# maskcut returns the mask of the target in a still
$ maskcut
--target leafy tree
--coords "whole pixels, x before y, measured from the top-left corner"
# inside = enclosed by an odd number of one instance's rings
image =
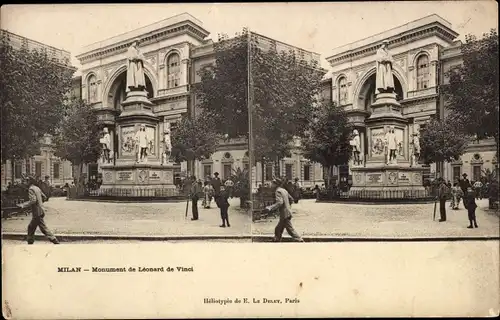
[[[234,183],[234,195],[240,198],[240,208],[244,208],[246,204],[245,202],[249,199],[250,188],[249,171],[245,169],[238,168],[235,170],[234,168],[232,174],[231,179]]]
[[[247,36],[241,36],[231,39],[227,39],[227,36],[221,36],[218,42],[214,43],[215,60],[214,64],[201,70],[200,75],[202,80],[193,87],[196,98],[197,105],[202,111],[205,117],[218,120],[213,123],[215,131],[221,134],[227,134],[229,138],[248,137],[248,116],[247,99],[248,89]]]
[[[216,150],[222,136],[213,130],[213,121],[208,117],[204,115],[200,115],[193,119],[183,118],[172,134],[172,158],[177,162],[198,160],[202,160],[211,156]]]
[[[316,62],[308,63],[300,59],[292,52],[279,52],[273,49],[263,49],[263,46],[258,44],[259,36],[251,33],[251,60],[248,59],[249,35],[244,31],[243,35],[230,39],[223,35],[214,45],[215,55],[215,65],[201,71],[201,81],[194,90],[200,107],[208,117],[218,119],[214,127],[217,132],[233,137],[248,137],[248,94],[248,66],[250,65],[251,81],[252,126],[251,130],[254,141],[255,158],[263,166],[266,161],[276,161],[289,155],[293,146],[292,142],[295,136],[303,136],[315,104],[321,78],[324,72],[319,69]]]
[[[450,162],[459,159],[461,155],[465,152],[468,142],[468,136],[458,129],[459,124],[451,116],[441,121],[432,119],[421,132],[420,141],[421,157],[426,164],[442,162]]]
[[[447,105],[462,131],[467,134],[475,136],[479,139],[491,137],[495,138],[498,156],[499,114],[498,86],[499,88],[498,35],[496,30],[492,30],[483,36],[481,40],[469,34],[461,48],[463,59],[463,64],[448,73],[450,80],[449,84],[443,86],[442,91],[446,99]]]
[[[343,108],[336,107],[334,103],[331,102],[318,109],[309,127],[308,135],[302,146],[304,157],[310,160],[321,164],[328,171],[328,185],[330,185],[331,170],[335,166],[343,165],[347,164],[351,157],[352,149],[349,142],[353,129]]]
[[[69,106],[60,126],[53,136],[53,141],[54,155],[61,158],[69,161],[74,165],[78,166],[77,189],[80,185],[80,180],[84,164],[96,162],[101,154],[101,146],[99,141],[102,127],[98,122],[97,116],[90,106],[82,100],[73,99]]]
[[[0,46],[0,82],[1,124],[2,128],[1,136],[2,142],[1,146],[2,162],[9,159],[14,161],[34,156],[39,150],[39,141],[45,135],[54,133],[64,115],[66,95],[71,86],[71,79],[75,69],[51,60],[46,51],[30,50],[24,45],[19,49],[13,48],[10,44],[10,40],[7,36],[2,38]]]

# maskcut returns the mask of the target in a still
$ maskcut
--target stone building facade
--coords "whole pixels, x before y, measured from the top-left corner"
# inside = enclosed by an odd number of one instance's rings
[[[373,145],[372,137],[366,136],[365,121],[371,111],[371,105],[375,100],[375,53],[384,40],[389,41],[388,48],[394,59],[393,72],[398,102],[401,103],[403,116],[410,122],[410,128],[403,138],[408,140],[412,133],[425,128],[426,123],[433,117],[443,117],[447,113],[443,99],[438,90],[439,85],[447,82],[446,72],[456,66],[461,64],[460,41],[455,41],[458,35],[449,22],[436,15],[431,15],[404,25],[338,48],[327,59],[331,67],[323,82],[323,92],[329,85],[332,93],[324,95],[346,110],[351,121],[360,132],[362,149],[366,159],[369,147]],[[491,141],[483,141],[479,143],[471,143],[466,154],[458,162],[450,164],[433,164],[428,168],[427,175],[430,179],[438,175],[450,180],[466,172],[471,178],[477,177],[482,169],[493,169],[496,164],[495,151]],[[336,176],[349,176],[349,168],[337,168]]]
[[[8,158],[2,166],[1,186],[3,190],[12,180],[19,182],[21,181],[22,174],[30,174],[42,178],[48,175],[51,182],[54,186],[60,186],[73,181],[73,172],[71,163],[68,161],[64,161],[54,155],[52,150],[51,138],[48,134],[40,140],[41,145],[39,153],[31,158],[22,160],[13,164]],[[18,35],[5,30],[1,30],[1,38],[6,37],[13,48],[18,49],[25,45],[30,50],[45,50],[52,59],[61,64],[73,69],[69,64],[70,58],[70,52],[47,45]],[[76,97],[81,96],[81,92],[80,77],[73,78],[72,91],[67,94],[71,97]]]
[[[144,67],[148,96],[154,104],[153,113],[161,119],[159,132],[163,132],[164,123],[170,123],[172,134],[175,134],[175,127],[183,116],[193,116],[196,111],[196,100],[191,88],[201,81],[199,73],[202,69],[215,63],[215,54],[212,40],[206,39],[210,33],[203,28],[202,22],[188,14],[184,13],[109,39],[86,46],[77,57],[82,65],[82,88],[83,98],[92,104],[101,122],[107,126],[111,134],[111,148],[116,154],[118,150],[118,135],[115,130],[115,118],[121,109],[121,102],[125,99],[126,67],[126,52],[133,40],[140,39],[140,48],[146,59]],[[181,170],[187,174],[193,174],[200,179],[218,172],[223,179],[229,177],[237,169],[249,169],[249,161],[248,142],[244,139],[231,139],[224,142],[209,159],[181,164]],[[260,46],[274,46],[279,50],[294,50],[306,59],[315,59],[319,61],[319,55],[289,45],[257,34]],[[95,179],[99,173],[99,165],[91,164],[84,170],[90,179]],[[309,179],[315,175],[307,166],[303,175]],[[260,169],[253,169],[253,178],[261,176]],[[292,170],[294,178],[302,170],[298,167]],[[304,161],[286,160],[295,166]],[[288,166],[283,165],[283,174]]]

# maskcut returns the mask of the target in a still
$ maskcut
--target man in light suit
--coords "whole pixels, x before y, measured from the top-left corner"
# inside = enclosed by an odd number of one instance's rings
[[[295,241],[300,242],[304,242],[300,235],[295,231],[291,222],[292,216],[291,208],[291,204],[294,200],[286,190],[282,186],[283,182],[279,179],[275,178],[272,183],[272,187],[276,189],[275,194],[276,200],[275,204],[268,206],[265,210],[269,212],[275,210],[279,210],[280,217],[277,225],[275,229],[275,235],[274,242],[280,242],[281,240],[284,229],[286,229],[289,234]]]
[[[27,177],[26,182],[29,187],[28,191],[29,195],[29,201],[17,205],[21,208],[26,208],[30,207],[32,212],[32,219],[28,226],[28,234],[27,238],[28,244],[34,244],[34,237],[37,227],[39,227],[41,231],[51,242],[55,244],[59,244],[59,242],[53,234],[46,225],[44,219],[45,213],[42,207],[42,203],[47,200],[46,196],[36,184],[35,178],[31,177]]]

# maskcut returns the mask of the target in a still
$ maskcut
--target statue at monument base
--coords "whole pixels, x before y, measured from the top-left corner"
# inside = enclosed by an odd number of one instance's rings
[[[388,165],[392,165],[397,164],[397,160],[396,159],[397,155],[398,143],[394,128],[394,126],[390,126],[386,134],[385,133],[385,137],[384,141],[386,146],[386,164]]]
[[[353,164],[356,165],[362,165],[362,155],[361,144],[358,130],[354,129],[353,132],[353,137],[350,142],[351,147],[352,145],[353,159]]]
[[[413,136],[412,140],[410,144],[411,152],[411,159],[410,166],[414,167],[418,165],[418,163],[420,156],[420,148],[419,137],[417,132],[416,131],[413,135]]]
[[[142,124],[137,132],[135,136],[136,147],[136,151],[137,163],[147,162],[148,150],[149,140],[146,131],[145,125],[143,124]]]
[[[111,161],[111,156],[110,152],[111,146],[110,148],[111,142],[110,135],[108,129],[109,128],[104,128],[103,131],[103,136],[100,140],[100,142],[102,149],[102,163],[110,163]]]
[[[168,164],[172,163],[170,158],[172,149],[170,131],[170,127],[169,123],[166,123],[166,127],[164,131],[163,145],[162,160],[161,165]]]

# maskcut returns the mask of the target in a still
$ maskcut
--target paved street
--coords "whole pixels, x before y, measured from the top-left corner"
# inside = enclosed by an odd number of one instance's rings
[[[436,214],[436,221],[432,220],[434,204],[372,205],[337,203],[317,203],[313,200],[302,200],[297,204],[293,204],[292,209],[295,213],[292,219],[294,226],[299,233],[305,236],[320,236],[325,235],[351,237],[448,237],[480,236],[499,237],[499,217],[493,212],[486,212],[482,208],[488,208],[487,200],[479,200],[476,213],[479,229],[467,229],[468,223],[467,212],[462,205],[459,211],[447,209],[447,221],[439,224],[439,203]],[[253,234],[273,234],[277,220],[272,221],[264,220],[253,223]],[[284,235],[288,235],[285,230]]]
[[[186,202],[158,203],[125,203],[78,201],[69,201],[64,198],[53,198],[44,204],[46,211],[46,222],[53,232],[57,234],[135,235],[160,235],[164,236],[187,235],[250,235],[251,222],[245,212],[239,209],[239,198],[230,199],[229,220],[231,224],[231,228],[221,228],[220,211],[214,204],[211,209],[202,209],[199,202],[199,221],[191,221],[191,203],[189,207],[188,217],[185,218]],[[2,232],[25,232],[31,217],[18,216],[2,221]],[[36,234],[41,234],[38,229]]]
[[[239,209],[239,199],[231,199],[230,216],[231,228],[220,228],[219,212],[218,208],[200,209],[200,221],[190,221],[191,213],[185,219],[185,203],[124,203],[77,201],[68,201],[63,198],[54,198],[45,204],[47,211],[46,222],[56,234],[69,234],[135,236],[226,236],[273,235],[276,219],[258,221],[252,224],[243,210]],[[467,229],[468,222],[466,210],[462,208],[457,211],[448,210],[448,222],[438,223],[439,215],[437,211],[437,220],[432,222],[433,204],[381,205],[373,205],[334,203],[317,203],[313,200],[302,200],[292,206],[294,213],[293,223],[299,233],[305,236],[317,236],[374,238],[378,237],[393,238],[436,237],[499,237],[499,217],[493,212],[487,212],[481,208],[487,208],[487,200],[477,201],[480,207],[477,212],[478,229]],[[30,218],[23,215],[2,221],[2,232],[11,232],[24,233]]]

